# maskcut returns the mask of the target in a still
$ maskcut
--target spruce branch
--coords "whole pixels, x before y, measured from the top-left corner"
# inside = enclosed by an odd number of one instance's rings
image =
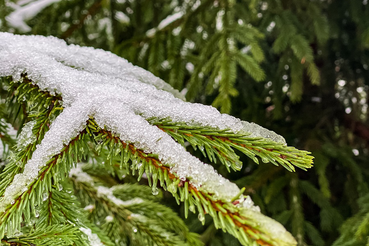
[[[9,102],[16,101],[20,103],[27,101],[28,108],[27,111],[32,113],[28,116],[33,122],[31,129],[26,129],[28,131],[20,134],[17,146],[17,154],[11,158],[10,163],[6,166],[4,171],[0,175],[0,196],[5,192],[5,188],[11,183],[15,175],[19,173],[23,170],[25,164],[31,157],[34,150],[44,136],[48,129],[48,126],[55,117],[59,114],[62,109],[60,102],[62,101],[60,96],[54,96],[47,92],[41,90],[36,86],[24,75],[22,77],[21,83],[17,83],[11,82],[9,86],[9,91],[13,91],[13,95]],[[50,105],[45,108],[44,105]]]
[[[95,138],[98,141],[104,139],[100,146],[110,146],[110,155],[109,160],[113,160],[113,155],[121,155],[121,160],[120,165],[129,172],[131,168],[132,173],[138,172],[138,179],[140,179],[145,172],[148,178],[149,184],[152,188],[153,192],[156,192],[158,183],[166,190],[172,193],[178,202],[184,202],[185,208],[185,214],[186,218],[189,210],[193,212],[197,209],[199,214],[199,219],[204,224],[205,214],[210,214],[213,218],[216,228],[220,228],[232,234],[239,239],[241,243],[247,245],[254,241],[266,245],[280,245],[293,243],[284,230],[279,230],[280,235],[273,235],[275,232],[269,230],[269,226],[260,222],[267,219],[257,212],[251,212],[252,204],[248,204],[247,199],[237,197],[231,202],[226,202],[219,200],[212,194],[200,190],[193,185],[190,180],[182,180],[167,166],[160,161],[157,156],[145,153],[141,150],[136,148],[133,144],[127,144],[110,132],[98,127],[94,121],[89,119],[87,131],[93,134],[97,134]],[[246,206],[249,210],[242,209],[242,206]],[[285,241],[280,241],[279,236]],[[266,223],[273,223],[271,220]]]
[[[72,153],[77,159],[78,153],[73,153],[74,151],[75,142],[80,138],[80,135],[71,140],[70,144],[63,149],[60,153],[52,157],[40,171],[36,179],[21,190],[17,192],[13,201],[9,204],[5,201],[1,200],[0,212],[0,234],[3,235],[5,230],[6,224],[12,221],[15,230],[20,230],[20,223],[23,219],[20,217],[24,216],[24,221],[29,221],[31,217],[32,212],[37,218],[39,215],[35,208],[35,205],[41,204],[44,198],[44,194],[52,189],[52,178],[59,176],[59,179],[66,176],[65,172],[69,168],[57,166],[64,160],[66,165],[72,166],[74,161],[79,159],[71,160]],[[57,170],[53,170],[54,167]]]
[[[279,34],[273,44],[273,51],[277,54],[281,54],[288,57],[288,61],[287,62],[290,68],[291,94],[291,101],[294,102],[300,101],[302,97],[303,89],[302,83],[305,70],[311,83],[315,85],[320,85],[320,75],[317,66],[314,61],[314,56],[312,47],[310,45],[310,39],[304,33],[300,31],[301,22],[294,13],[289,10],[283,10],[280,14],[275,16],[275,24]],[[314,4],[308,7],[312,13],[310,17],[315,27],[323,31],[316,34],[317,38],[321,44],[326,41],[325,37],[328,26]],[[280,59],[280,66],[284,67],[286,62],[284,59]],[[284,68],[280,73],[285,73]]]
[[[229,113],[231,109],[231,98],[236,97],[239,93],[235,86],[238,68],[245,70],[255,81],[262,81],[266,76],[259,64],[264,60],[264,55],[260,45],[260,39],[265,36],[253,26],[237,23],[243,16],[238,16],[237,4],[231,1],[221,1],[218,5],[210,1],[200,1],[202,2],[184,3],[177,7],[174,14],[168,16],[159,23],[158,27],[147,30],[145,34],[141,34],[121,43],[115,51],[119,54],[128,57],[126,50],[139,55],[131,58],[139,64],[146,67],[155,74],[161,74],[161,65],[166,63],[164,71],[170,68],[169,82],[176,88],[185,82],[186,74],[190,77],[186,87],[189,91],[185,94],[189,100],[196,98],[205,86],[207,94],[213,94],[214,90],[219,92],[212,105],[225,113]],[[207,11],[206,21],[195,22],[196,15]],[[166,38],[170,39],[170,53],[167,54],[162,41]],[[186,72],[186,59],[191,61],[196,67]],[[204,37],[192,34],[195,28],[204,33]],[[245,46],[242,50],[240,44]],[[177,34],[174,30],[180,30]],[[178,44],[172,46],[172,42]]]
[[[265,75],[259,64],[264,58],[263,52],[258,43],[263,36],[257,29],[243,25],[235,24],[235,11],[232,3],[223,3],[224,7],[217,9],[217,13],[214,17],[217,23],[217,31],[206,42],[205,47],[200,50],[197,63],[204,64],[201,69],[195,69],[191,76],[188,86],[189,90],[187,94],[188,98],[192,98],[200,91],[201,87],[199,81],[203,77],[207,79],[207,84],[206,91],[210,94],[217,88],[220,92],[211,104],[215,107],[220,108],[222,112],[229,113],[231,108],[230,105],[230,98],[238,96],[238,92],[234,86],[237,73],[237,65],[247,72],[255,81],[260,81],[264,79]],[[251,49],[251,54],[248,54],[248,51],[241,51],[238,47],[238,42],[246,45],[246,50]],[[203,43],[203,39],[199,42]]]
[[[119,187],[112,187],[96,186],[93,181],[92,177],[82,171],[80,166],[71,171],[70,176],[76,188],[86,193],[94,203],[102,203],[96,209],[100,206],[105,210],[105,216],[110,216],[107,223],[118,224],[111,227],[108,234],[112,234],[113,229],[120,231],[120,236],[125,235],[129,237],[131,241],[139,245],[150,245],[154,244],[161,245],[187,245],[186,241],[190,238],[191,244],[188,245],[201,245],[200,241],[194,239],[192,234],[188,232],[188,230],[182,222],[178,225],[168,221],[171,217],[166,217],[166,220],[158,221],[157,213],[163,213],[159,216],[164,216],[173,213],[168,209],[162,208],[163,206],[137,197],[131,200],[122,200],[113,194],[119,193]],[[178,217],[174,216],[175,221],[180,221]],[[115,238],[119,240],[124,240],[124,238]],[[178,230],[184,230],[181,234]],[[150,214],[150,210],[155,212]]]
[[[79,203],[75,196],[65,190],[62,184],[58,184],[57,186],[53,186],[53,189],[47,193],[43,193],[43,203],[39,205],[38,219],[35,225],[41,227],[46,224],[50,226],[57,224],[70,223],[79,224],[79,221],[87,221],[81,218],[85,217],[85,214],[81,211]]]
[[[142,214],[146,216],[155,221],[168,231],[174,232],[182,238],[189,242],[189,245],[196,245],[201,244],[198,239],[198,234],[190,233],[187,227],[177,214],[167,207],[157,203],[161,200],[157,200],[156,202],[142,203],[133,204],[129,209],[136,214]],[[112,188],[113,194],[118,198],[122,200],[131,200],[127,197],[127,193],[133,192],[126,188],[128,184],[123,185],[117,185]],[[150,201],[154,198],[158,197],[157,190],[153,193],[150,188],[140,185],[134,184],[130,184],[131,188],[135,187],[137,191],[139,187],[140,188],[147,188],[145,194],[135,196],[146,201]],[[131,194],[132,196],[135,194]]]
[[[161,21],[162,24],[159,23],[158,28],[150,29],[144,34],[138,35],[129,40],[124,41],[117,46],[117,51],[122,54],[126,46],[135,46],[142,47],[142,43],[148,43],[153,40],[155,40],[157,36],[164,33],[168,33],[172,32],[174,28],[183,27],[184,30],[189,24],[188,22],[198,14],[210,7],[213,4],[212,0],[205,0],[201,1],[200,5],[196,7],[196,4],[190,3],[191,4],[186,3],[185,5],[181,6],[181,8],[184,14],[176,18],[172,21],[168,21],[175,15],[179,13],[177,12],[169,15]]]
[[[11,162],[4,175],[11,182],[4,182],[0,200],[0,236],[22,229],[23,222],[28,222],[35,217],[40,217],[41,223],[57,223],[73,215],[53,212],[55,206],[63,201],[55,190],[59,183],[67,177],[74,164],[88,159],[92,153],[103,154],[107,164],[114,171],[117,165],[128,174],[138,174],[138,180],[145,174],[153,193],[157,193],[159,182],[163,189],[169,191],[178,202],[184,202],[185,214],[198,211],[200,221],[204,223],[205,214],[211,215],[215,226],[234,235],[243,245],[295,245],[295,240],[280,224],[260,213],[249,197],[244,197],[237,186],[219,175],[213,168],[188,153],[180,143],[189,142],[195,147],[204,148],[207,156],[214,162],[217,158],[228,166],[239,170],[240,164],[234,150],[238,150],[255,160],[257,156],[266,161],[281,165],[292,171],[295,166],[302,168],[310,168],[312,159],[306,152],[287,147],[282,137],[255,124],[241,121],[228,115],[222,114],[212,107],[183,102],[166,91],[177,93],[171,87],[147,72],[130,64],[124,60],[104,51],[67,45],[62,41],[53,38],[31,37],[0,33],[0,38],[7,49],[0,50],[0,76],[11,76],[15,86],[10,87],[17,101],[27,93],[29,99],[25,106],[30,122],[23,128],[26,134],[29,128],[35,135],[34,139],[17,150],[15,161]],[[144,224],[136,223],[146,235],[137,240],[166,244],[171,241],[159,234],[163,228],[147,228]],[[113,194],[100,197],[94,187],[99,183],[90,181],[90,195],[110,207],[115,206],[109,201],[119,199]],[[119,221],[113,223],[110,228],[118,228],[126,219],[115,216]],[[86,228],[81,230],[90,240],[95,240],[90,230]],[[36,207],[42,207],[41,218]],[[169,125],[162,122],[170,118]],[[19,159],[21,168],[15,167]],[[224,39],[223,45],[231,45]],[[161,124],[152,123],[153,118]],[[44,200],[49,202],[41,206]]]
[[[294,166],[298,167],[304,170],[312,166],[312,158],[307,151],[298,150],[293,147],[286,147],[284,144],[273,141],[267,138],[260,138],[250,137],[251,133],[239,134],[235,134],[228,130],[221,130],[192,126],[170,122],[170,120],[157,121],[154,120],[150,123],[155,125],[173,137],[178,142],[184,145],[186,140],[195,150],[199,148],[203,155],[211,161],[216,163],[216,156],[222,164],[226,166],[228,170],[231,168],[236,171],[240,170],[242,166],[238,156],[233,149],[237,149],[252,159],[254,162],[259,163],[257,156],[261,158],[264,163],[270,162],[277,166],[281,165],[290,171],[295,171]]]
[[[40,227],[26,235],[21,234],[17,236],[11,237],[6,237],[1,240],[1,243],[4,243],[5,245],[20,246],[39,245],[56,246],[60,245],[65,246],[72,245],[85,246],[89,246],[84,241],[79,229],[72,225],[55,224],[51,226],[46,227]]]

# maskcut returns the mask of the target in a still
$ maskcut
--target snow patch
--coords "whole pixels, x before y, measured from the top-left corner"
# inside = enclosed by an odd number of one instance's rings
[[[25,22],[33,18],[44,9],[50,5],[54,3],[61,1],[59,0],[39,0],[34,2],[29,3],[26,5],[21,7],[17,7],[16,10],[6,17],[6,21],[7,21],[9,25],[17,29],[22,32],[26,33],[31,31],[31,27],[29,27]]]
[[[86,235],[87,235],[89,241],[91,246],[104,246],[104,245],[101,241],[100,239],[96,234],[92,233],[91,229],[87,228],[85,228],[81,227],[80,229],[79,227],[80,231],[81,231]]]
[[[172,23],[177,20],[181,18],[184,14],[184,12],[177,12],[172,15],[168,16],[159,23],[158,28],[160,30],[164,28]]]
[[[183,17],[184,13],[185,12],[182,11],[178,12],[168,16],[160,22],[157,28],[154,28],[150,29],[146,32],[146,36],[150,38],[153,38],[158,30],[162,30],[163,29],[175,21]]]
[[[127,24],[130,23],[130,19],[127,15],[120,11],[117,11],[115,15],[115,19],[119,21],[119,22],[123,24]]]

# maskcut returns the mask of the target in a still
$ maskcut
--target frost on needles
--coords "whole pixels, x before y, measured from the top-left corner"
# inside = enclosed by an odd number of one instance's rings
[[[115,162],[129,173],[138,173],[139,179],[145,174],[154,193],[159,185],[170,193],[180,202],[184,202],[186,215],[188,210],[199,213],[199,220],[204,223],[204,214],[212,215],[216,227],[231,233],[245,245],[296,245],[295,240],[279,223],[261,214],[259,209],[237,186],[218,174],[212,166],[204,163],[185,150],[185,142],[200,150],[209,161],[223,164],[229,169],[240,170],[242,166],[235,149],[240,151],[257,162],[261,161],[283,166],[293,172],[295,166],[303,169],[311,167],[312,159],[308,152],[288,147],[282,137],[253,123],[249,123],[219,112],[211,106],[185,102],[181,94],[163,81],[146,71],[109,52],[75,45],[68,45],[63,41],[53,37],[23,36],[0,32],[0,75],[19,102],[26,102],[29,118],[20,135],[23,140],[14,151],[16,156],[9,160],[0,176],[0,237],[7,242],[14,236],[14,232],[31,233],[24,225],[39,223],[34,207],[42,207],[42,202],[49,197],[64,179],[71,179],[79,187],[94,187],[93,180],[76,164],[85,160],[94,150],[108,152],[106,164],[114,170]],[[103,229],[95,235],[87,224],[71,223],[69,219],[62,223],[76,228],[76,233],[90,241],[90,245],[110,245]],[[112,188],[99,188],[95,199],[100,200],[102,191],[110,191],[102,201],[120,210],[125,203],[111,194]],[[113,221],[115,217],[109,216],[109,221]]]

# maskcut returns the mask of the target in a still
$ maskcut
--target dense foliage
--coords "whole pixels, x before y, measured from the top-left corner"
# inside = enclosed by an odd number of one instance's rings
[[[26,22],[29,27],[27,34],[52,35],[64,39],[69,43],[91,46],[108,50],[154,73],[182,92],[188,101],[209,104],[242,119],[255,122],[274,130],[285,137],[289,144],[313,152],[315,168],[307,172],[298,169],[296,173],[288,173],[278,167],[272,168],[264,164],[257,165],[245,158],[241,172],[228,174],[226,166],[215,165],[220,173],[244,187],[264,213],[281,222],[295,237],[300,245],[364,245],[368,242],[369,230],[368,180],[369,173],[367,169],[369,132],[368,119],[369,43],[369,8],[366,1],[253,0],[155,1],[146,0],[126,1],[83,1],[73,0],[54,3]],[[191,230],[202,234],[201,238],[207,245],[238,245],[229,235],[217,231],[208,223],[202,228],[191,215],[187,221]],[[1,31],[24,33],[6,17],[22,5],[27,6],[29,1],[18,1],[19,7],[10,1],[0,1]],[[193,153],[201,157],[201,151]]]

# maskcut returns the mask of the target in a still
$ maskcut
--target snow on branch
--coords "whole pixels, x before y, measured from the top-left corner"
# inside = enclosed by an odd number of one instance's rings
[[[131,150],[133,155],[138,153],[142,161],[155,162],[158,168],[170,174],[172,178],[183,182],[188,189],[183,193],[187,200],[189,195],[205,203],[213,217],[219,219],[219,224],[224,226],[223,218],[229,220],[233,226],[248,221],[239,217],[245,212],[249,218],[264,218],[252,204],[239,209],[231,204],[239,198],[238,202],[245,202],[238,187],[218,174],[213,167],[202,162],[193,156],[167,132],[154,124],[149,124],[152,119],[162,120],[169,119],[171,123],[218,131],[267,140],[269,146],[266,150],[273,150],[273,144],[287,147],[283,138],[275,133],[252,123],[245,122],[225,114],[221,114],[214,107],[185,102],[178,92],[164,82],[147,71],[132,65],[127,61],[108,52],[91,48],[68,45],[63,41],[52,37],[14,35],[9,33],[0,33],[0,77],[11,77],[14,82],[24,83],[25,78],[40,90],[48,92],[51,96],[56,95],[62,100],[63,111],[52,123],[49,130],[25,165],[23,173],[16,174],[0,199],[0,222],[14,202],[18,202],[25,192],[31,192],[32,185],[39,185],[40,174],[52,159],[55,163],[69,144],[83,132],[89,131],[86,125],[93,120],[96,124],[96,134],[106,134],[113,142]],[[243,232],[236,231],[230,226],[225,229],[240,237],[246,232],[252,239],[268,241],[253,234],[265,231],[270,236],[272,241],[291,243],[295,242],[284,228],[269,218],[263,225],[254,227],[251,231],[246,226]],[[311,157],[302,162],[301,167],[311,167]],[[249,147],[242,142],[233,144],[245,150]],[[253,151],[265,155],[261,150],[253,147]],[[222,204],[229,204],[229,209],[222,208]],[[157,157],[145,158],[154,153]],[[284,157],[274,152],[283,161]]]
[[[165,28],[172,23],[178,20],[184,16],[184,12],[182,11],[180,11],[168,16],[160,22],[157,28],[155,28],[151,29],[146,32],[147,37],[151,38],[155,36],[156,32]]]
[[[39,13],[45,8],[52,4],[61,1],[59,0],[39,0],[37,1],[31,2],[23,6],[12,6],[17,8],[16,9],[16,10],[6,17],[6,19],[9,25],[15,28],[24,33],[27,32],[31,31],[31,29],[26,23],[26,22],[34,17]]]
[[[27,191],[29,186],[36,181],[39,176],[39,172],[47,163],[51,157],[59,153],[66,144],[81,131],[82,131],[86,121],[88,119],[87,110],[90,103],[84,104],[87,102],[77,102],[76,104],[64,110],[61,114],[52,124],[49,131],[45,135],[41,143],[34,152],[31,159],[25,165],[23,173],[18,174],[14,177],[13,181],[7,188],[4,195],[0,200],[0,213],[4,212],[7,207],[10,203],[14,203],[15,198],[24,192]]]
[[[73,104],[83,107],[78,109],[73,116],[68,116],[60,129],[55,130],[55,134],[59,133],[61,139],[53,138],[63,143],[72,136],[67,134],[63,136],[60,132],[66,133],[69,129],[80,130],[84,119],[77,116],[86,115],[95,116],[101,128],[106,126],[119,135],[123,141],[132,142],[148,153],[157,153],[164,164],[172,166],[172,171],[182,178],[189,178],[195,186],[205,189],[212,189],[209,187],[219,187],[218,198],[228,200],[232,199],[240,191],[236,186],[218,175],[211,166],[205,165],[196,158],[190,155],[185,149],[156,127],[151,126],[145,119],[154,117],[163,119],[169,118],[174,122],[182,122],[192,125],[196,125],[218,129],[230,129],[236,133],[245,131],[243,123],[239,120],[229,115],[221,114],[213,107],[188,103],[176,98],[171,94],[157,89],[149,84],[158,80],[151,73],[133,66],[125,60],[106,52],[89,48],[84,48],[73,45],[67,46],[64,41],[52,37],[30,36],[19,36],[3,32],[0,36],[1,43],[0,76],[12,76],[14,80],[19,80],[22,73],[26,73],[28,78],[35,82],[41,89],[62,95],[65,109],[72,108]],[[44,141],[48,146],[49,144],[46,135]],[[50,152],[60,150],[50,148]],[[144,79],[147,84],[140,82]],[[49,152],[44,155],[50,157]]]
[[[91,229],[87,228],[85,228],[81,227],[80,229],[88,238],[89,242],[91,246],[102,246],[106,245],[102,243],[100,239],[96,234],[92,233]]]

